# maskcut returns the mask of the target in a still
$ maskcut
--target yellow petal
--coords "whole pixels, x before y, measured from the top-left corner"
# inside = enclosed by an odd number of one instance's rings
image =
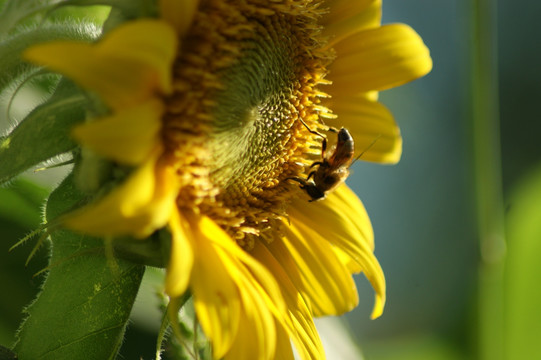
[[[215,357],[220,358],[225,355],[229,358],[266,359],[273,358],[276,345],[275,319],[280,321],[286,309],[281,296],[279,288],[271,274],[261,265],[236,245],[230,237],[210,219],[202,217],[192,226],[197,238],[195,247],[197,249],[191,285],[194,295],[194,303],[199,320],[206,334],[213,343]],[[234,309],[230,309],[229,299],[234,299]],[[246,335],[252,339],[251,344],[246,344]],[[241,302],[239,314],[238,300],[240,296]],[[224,283],[227,288],[222,290]],[[236,315],[231,317],[231,312]]]
[[[275,240],[269,247],[273,253],[288,253],[294,260],[302,282],[302,289],[311,305],[315,316],[334,315],[342,314],[353,309],[358,304],[358,299],[356,287],[350,272],[344,264],[338,259],[329,242],[308,226],[291,215],[291,226],[284,229],[284,235],[283,242],[285,246],[281,248],[281,242]]]
[[[354,242],[361,247],[365,247],[371,251],[374,249],[374,238],[373,231],[369,217],[364,207],[356,195],[346,186],[342,184],[323,201],[310,202],[300,199],[294,200],[289,210],[290,217],[293,217],[306,224],[321,234],[323,238],[327,238],[330,242],[336,237],[344,238]]]
[[[271,249],[267,248],[270,244],[264,245],[258,242],[252,251],[252,253],[276,278],[286,302],[289,316],[284,328],[288,333],[296,347],[300,355],[303,360],[324,358],[324,350],[318,333],[313,322],[313,317],[309,306],[305,301],[300,291],[302,287],[298,270],[287,252],[277,251],[273,253]],[[286,345],[280,345],[280,334],[278,334],[278,347],[286,347]],[[278,349],[277,355],[283,350]],[[279,242],[276,239],[273,243]],[[278,355],[276,358],[281,359]]]
[[[373,231],[368,217],[364,208],[356,195],[347,187],[347,186],[342,185],[329,195],[326,200],[315,203],[310,203],[300,200],[294,201],[290,209],[290,217],[296,219],[315,231],[342,252],[342,259],[346,255],[354,262],[358,264],[358,269],[362,270],[376,292],[376,300],[372,314],[372,318],[378,317],[383,310],[385,299],[385,279],[379,263],[373,253],[374,246],[373,237]]]
[[[242,313],[239,329],[236,340],[225,358],[227,360],[247,359],[262,360],[268,360],[275,359],[276,341],[276,332],[274,318],[266,303],[260,295],[260,292],[248,282],[243,282],[238,284],[243,287],[241,292],[242,300]],[[220,358],[215,354],[215,358]]]
[[[294,357],[289,337],[286,331],[277,325],[277,333],[276,348],[275,359],[286,360],[294,360]],[[307,357],[302,359],[308,359]],[[316,357],[311,359],[317,359]]]
[[[160,142],[159,132],[161,127],[161,118],[163,111],[163,104],[157,100],[151,100],[140,105],[119,111],[110,116],[78,126],[73,130],[72,135],[78,142],[91,149],[98,154],[104,157],[124,164],[137,165],[145,161]]]
[[[366,92],[362,92],[357,95],[355,95],[369,101],[375,102],[379,100],[379,92],[377,91],[370,91]],[[339,90],[339,88],[333,88],[333,94],[337,91],[335,90]],[[352,95],[350,94],[343,94],[346,95]]]
[[[345,252],[341,249],[333,246],[333,250],[336,255],[341,263],[343,263],[347,268],[351,274],[357,274],[361,272],[362,272],[362,267],[355,261]]]
[[[348,186],[342,185],[335,190],[323,201],[310,203],[302,199],[298,199],[293,202],[289,210],[290,217],[296,217],[299,221],[303,221],[310,226],[315,226],[315,230],[320,229],[321,235],[327,239],[331,239],[336,236],[344,237],[353,241],[357,242],[358,246],[363,246],[373,249],[374,245],[374,235],[372,229],[372,225],[362,204],[358,207],[346,207],[337,195]],[[354,274],[359,273],[364,269],[346,252],[338,247],[333,247],[334,251],[342,263],[346,265],[350,272]],[[350,219],[349,214],[353,214]]]
[[[220,242],[216,241],[215,246],[229,256],[232,263],[236,264],[230,274],[235,279],[241,292],[243,313],[250,324],[241,324],[243,330],[239,332],[227,359],[273,359],[276,347],[276,330],[275,321],[283,326],[288,322],[284,317],[288,312],[279,287],[273,275],[261,264],[233,242]],[[247,345],[241,332],[253,339],[251,344]]]
[[[231,275],[238,282],[249,282],[262,290],[260,296],[267,302],[267,306],[276,316],[280,321],[280,316],[286,309],[279,286],[276,281],[274,275],[267,270],[262,264],[241,248],[229,238],[225,238],[215,237],[212,241],[216,249],[220,249],[230,257],[231,261],[236,263],[231,270]]]
[[[324,27],[322,34],[330,39],[327,46],[332,47],[338,42],[353,34],[366,29],[379,26],[381,21],[381,0],[362,0],[358,1],[346,0],[335,0],[330,2],[329,12],[323,16],[322,23]]]
[[[211,220],[205,217],[197,218],[193,216],[187,218],[194,233],[192,245],[195,257],[190,286],[193,293],[194,305],[199,322],[205,334],[212,341],[214,357],[221,358],[229,351],[237,335],[241,318],[241,290],[230,274],[237,272],[235,266],[221,250],[216,248],[212,241],[227,242],[232,242],[228,235]]]
[[[399,128],[389,110],[382,104],[359,97],[353,96],[338,96],[329,101],[329,106],[339,117],[335,120],[333,119],[328,121],[328,125],[347,128],[350,132],[355,142],[355,157],[364,152],[360,159],[364,161],[372,161],[381,163],[392,164],[397,163],[400,159],[402,152],[402,139]]]
[[[398,86],[427,74],[432,69],[432,61],[427,48],[417,33],[407,25],[399,24],[393,24],[363,31],[346,38],[334,46],[338,56],[330,68],[329,80],[333,81],[332,88],[337,88],[342,92],[348,92],[352,94],[373,90],[382,90]],[[327,91],[333,96],[333,89]]]
[[[177,209],[173,209],[169,223],[171,235],[171,242],[170,257],[167,269],[165,281],[165,288],[168,295],[173,298],[177,298],[184,294],[188,286],[194,261],[194,257],[192,243],[198,240],[193,239],[193,233],[186,219],[182,218]]]
[[[189,28],[199,4],[199,0],[159,0],[160,12],[160,16],[176,29],[178,35],[183,36]]]
[[[170,169],[159,164],[158,153],[131,174],[125,182],[97,201],[66,215],[59,220],[62,225],[73,230],[96,236],[106,236],[131,235],[142,238],[148,236],[156,230],[166,225],[170,218],[172,210],[176,206],[175,202],[178,189],[176,174]]]
[[[276,347],[276,323],[286,328],[291,321],[286,316],[288,310],[284,301],[279,285],[276,281],[274,275],[258,261],[243,250],[229,238],[214,236],[211,241],[217,253],[221,254],[221,259],[227,266],[229,274],[238,286],[242,301],[242,314],[250,324],[246,324],[241,320],[238,334],[227,357],[229,359],[245,358],[250,359],[273,359]],[[246,344],[244,333],[248,334],[252,340],[251,344]]]
[[[371,316],[372,319],[379,317],[383,311],[386,299],[386,285],[383,271],[377,259],[373,253],[374,247],[373,232],[369,218],[364,207],[354,192],[350,190],[347,186],[343,185],[330,194],[323,203],[327,203],[328,208],[343,210],[343,216],[347,216],[351,222],[355,224],[358,232],[352,231],[349,237],[340,237],[328,238],[330,242],[360,265],[364,274],[371,284],[375,291],[375,302]]]
[[[171,69],[173,60],[178,46],[175,32],[169,25],[162,21],[150,20],[139,20],[126,23],[107,34],[97,44],[92,44],[70,41],[59,41],[37,45],[28,49],[24,54],[25,59],[47,67],[69,77],[83,87],[97,93],[102,99],[106,103],[114,109],[133,106],[153,96],[158,92],[168,93],[172,90]]]

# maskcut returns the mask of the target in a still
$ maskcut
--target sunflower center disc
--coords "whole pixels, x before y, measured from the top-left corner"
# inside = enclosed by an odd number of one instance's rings
[[[329,57],[322,52],[317,21],[321,12],[314,7],[308,12],[306,1],[234,1],[213,0],[203,1],[188,34],[182,43],[174,68],[174,85],[176,90],[168,102],[168,110],[164,120],[164,135],[168,149],[176,163],[182,184],[178,202],[180,208],[205,214],[213,219],[243,246],[248,246],[253,236],[265,236],[265,230],[277,227],[289,200],[298,189],[298,185],[291,184],[284,178],[301,175],[320,152],[320,139],[309,132],[299,119],[315,130],[320,126],[318,113],[315,108],[318,102],[316,86],[322,82]]]

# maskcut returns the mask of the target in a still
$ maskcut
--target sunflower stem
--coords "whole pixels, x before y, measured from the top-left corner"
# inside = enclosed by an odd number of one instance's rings
[[[471,45],[472,90],[473,144],[473,159],[476,193],[477,222],[480,250],[478,307],[477,311],[478,321],[478,359],[503,360],[504,328],[503,287],[503,262],[505,255],[505,247],[503,215],[499,129],[498,86],[496,48],[496,3],[492,0],[473,0],[472,4]]]

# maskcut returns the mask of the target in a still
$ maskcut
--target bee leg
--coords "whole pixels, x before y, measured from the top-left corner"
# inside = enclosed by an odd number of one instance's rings
[[[325,136],[322,141],[322,155],[321,153],[322,159],[325,159],[325,154],[327,146],[327,140]],[[315,162],[318,163],[320,162]],[[313,164],[312,165],[313,167]]]
[[[299,119],[304,126],[306,127],[309,132],[320,137],[325,141],[326,139],[326,137],[322,134],[316,131],[311,129],[306,123],[303,119],[299,118]]]
[[[308,180],[313,176],[315,175],[316,171],[314,170],[315,171],[311,171],[308,175],[307,179],[305,180]]]
[[[323,162],[321,161],[317,161],[313,163],[310,165],[310,169],[311,168],[315,166],[319,166],[323,165]],[[311,171],[314,172],[316,171]]]
[[[327,131],[334,133],[338,133],[340,130],[334,127],[326,125],[327,127]]]
[[[288,180],[292,180],[300,183],[301,184],[301,188],[305,189],[304,188],[307,184],[307,179],[305,179],[298,177],[288,177],[284,179],[284,181]]]

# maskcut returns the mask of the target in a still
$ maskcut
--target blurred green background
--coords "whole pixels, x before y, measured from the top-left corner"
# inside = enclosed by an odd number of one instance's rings
[[[472,0],[383,0],[383,23],[401,22],[411,25],[430,48],[434,63],[433,71],[421,80],[381,94],[381,99],[393,112],[402,130],[404,145],[402,161],[394,167],[358,162],[347,182],[362,199],[372,220],[376,237],[376,254],[386,274],[388,300],[384,316],[374,321],[369,320],[374,293],[362,275],[357,278],[360,296],[360,307],[343,317],[350,331],[349,346],[337,346],[346,336],[326,320],[319,323],[331,359],[360,359],[354,344],[361,349],[366,359],[383,360],[406,359],[541,359],[541,295],[538,285],[541,279],[541,269],[537,260],[541,255],[541,124],[537,110],[541,91],[541,48],[536,44],[541,33],[537,24],[541,9],[541,2],[521,0],[487,1],[489,8],[476,19]],[[42,202],[48,192],[25,181],[18,181],[7,188],[0,188],[0,285],[0,344],[9,345],[20,320],[22,307],[29,303],[39,288],[40,280],[31,276],[46,265],[47,250],[40,251],[27,269],[23,265],[32,243],[8,253],[8,248],[38,224]],[[160,272],[151,272],[139,299],[122,353],[125,359],[151,359],[160,319],[153,284],[159,284]],[[481,63],[481,72],[488,71],[491,77],[474,86],[477,72],[473,62],[478,51],[491,61]],[[493,21],[492,33],[485,33],[482,43],[475,45],[475,25],[487,20]],[[46,188],[54,185],[56,180],[30,173],[26,178]],[[507,253],[487,250],[485,245],[499,242],[504,236],[507,242]],[[36,102],[37,98],[21,97],[24,102]],[[482,103],[487,97],[494,103]],[[486,49],[491,40],[495,47]],[[480,148],[488,152],[479,156]],[[0,124],[4,129],[12,124]]]

